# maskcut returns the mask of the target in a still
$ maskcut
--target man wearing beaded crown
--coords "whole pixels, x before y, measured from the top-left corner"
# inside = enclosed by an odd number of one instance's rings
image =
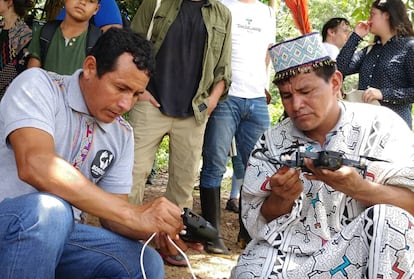
[[[276,72],[274,82],[278,87],[287,117],[264,133],[258,141],[249,160],[242,191],[242,219],[252,239],[232,270],[231,278],[324,278],[412,278],[414,257],[413,195],[414,183],[412,179],[414,172],[414,136],[400,117],[387,108],[341,101],[336,97],[342,86],[342,76],[326,52],[317,33],[311,33],[273,46],[269,51]],[[365,156],[380,159],[363,161],[367,168],[364,176],[356,168],[344,165],[335,171],[316,167],[312,159],[305,158],[304,163],[309,171],[305,173],[301,168],[289,167],[283,164],[283,154],[290,153],[294,160],[298,146],[307,152],[316,153],[323,150],[340,151],[347,159],[357,159]],[[277,159],[270,162],[267,158]],[[264,156],[256,156],[259,152]]]

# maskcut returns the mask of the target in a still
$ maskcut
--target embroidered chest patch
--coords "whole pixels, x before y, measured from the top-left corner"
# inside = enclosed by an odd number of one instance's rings
[[[106,171],[111,165],[114,158],[114,157],[113,153],[107,150],[101,150],[99,151],[98,151],[92,163],[91,168],[91,173],[92,177],[97,178],[98,178],[104,175]]]

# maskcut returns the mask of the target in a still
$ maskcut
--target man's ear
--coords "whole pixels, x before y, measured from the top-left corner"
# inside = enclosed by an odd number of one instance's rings
[[[336,70],[334,74],[332,75],[331,80],[331,81],[333,92],[339,96],[342,88],[343,80],[343,76],[341,72],[337,70]]]
[[[98,12],[101,6],[102,5],[98,4],[96,9],[94,13],[95,16]]]
[[[83,76],[87,79],[89,79],[97,75],[97,69],[96,60],[94,56],[89,55],[89,56],[86,57],[83,64]]]

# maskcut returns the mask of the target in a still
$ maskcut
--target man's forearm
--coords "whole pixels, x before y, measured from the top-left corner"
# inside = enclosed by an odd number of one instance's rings
[[[210,97],[217,97],[218,100],[222,95],[223,95],[225,87],[225,83],[224,80],[221,80],[213,87],[210,93]]]
[[[221,80],[213,87],[210,93],[208,111],[208,115],[210,115],[217,105],[218,102],[222,95],[224,94],[225,90],[225,84],[224,80]]]
[[[414,215],[414,195],[413,191],[407,188],[402,186],[386,185],[378,184],[367,180],[363,180],[365,185],[361,185],[361,191],[353,197],[363,204],[367,206],[372,206],[378,204],[389,204],[400,207],[405,210]]]
[[[266,198],[262,205],[261,209],[261,213],[264,218],[265,218],[267,222],[270,222],[275,219],[285,214],[289,214],[291,211],[294,204],[294,201],[289,201],[283,200],[278,198],[273,195],[270,195],[270,196]]]

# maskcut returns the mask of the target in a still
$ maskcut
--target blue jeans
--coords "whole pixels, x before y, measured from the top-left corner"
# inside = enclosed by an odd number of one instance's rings
[[[250,99],[228,96],[226,101],[219,103],[208,120],[204,137],[203,154],[203,163],[200,178],[200,187],[213,188],[220,187],[225,171],[232,139],[235,134],[237,149],[241,157],[243,165],[246,166],[251,152],[256,142],[265,130],[269,128],[270,123],[268,110],[265,97]]]
[[[234,156],[231,158],[232,160],[233,173],[232,180],[231,190],[229,198],[231,199],[234,198],[239,198],[240,188],[242,184],[243,178],[244,180],[245,166],[242,161],[241,156],[238,152],[237,156]]]
[[[34,193],[0,201],[0,278],[37,278],[41,279],[58,278],[143,278],[140,266],[140,255],[143,244],[139,242],[121,236],[99,227],[74,223],[71,205],[65,201],[53,195],[42,193]],[[144,254],[144,267],[147,278],[164,278],[164,268],[162,259],[154,249],[147,247]]]

